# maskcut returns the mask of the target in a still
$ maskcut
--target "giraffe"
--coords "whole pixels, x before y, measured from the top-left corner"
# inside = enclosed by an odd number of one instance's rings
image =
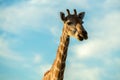
[[[57,52],[56,57],[52,66],[44,75],[43,80],[63,80],[64,78],[65,65],[66,61],[68,46],[69,46],[70,36],[74,37],[80,41],[86,40],[88,37],[88,35],[82,24],[83,24],[83,20],[85,13],[86,12],[80,12],[78,15],[76,9],[74,9],[74,14],[70,14],[70,13],[69,9],[66,10],[68,14],[65,18],[65,14],[62,12],[60,12],[60,16],[62,21],[63,21],[64,25],[63,24],[62,36],[60,38],[60,44],[59,44]]]

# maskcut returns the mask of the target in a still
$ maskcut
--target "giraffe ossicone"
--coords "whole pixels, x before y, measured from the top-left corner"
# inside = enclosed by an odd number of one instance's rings
[[[80,12],[78,15],[76,9],[74,9],[74,14],[70,14],[70,12],[68,8],[67,11],[66,9],[68,15],[66,17],[65,14],[62,12],[60,12],[60,17],[64,24],[63,27],[62,34],[60,38],[60,43],[58,47],[57,54],[53,64],[49,71],[47,71],[44,75],[43,80],[63,80],[64,78],[65,62],[66,64],[67,52],[68,48],[70,39],[71,36],[81,41],[84,40],[88,39],[88,35],[86,30],[85,29],[82,24],[83,24],[83,20],[85,13],[86,12]]]

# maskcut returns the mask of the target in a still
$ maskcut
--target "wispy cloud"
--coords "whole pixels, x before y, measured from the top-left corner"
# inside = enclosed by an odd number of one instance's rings
[[[40,55],[41,54],[35,54],[34,57],[33,61],[35,64],[40,63],[42,59]]]
[[[77,8],[79,6],[82,10],[82,8],[87,9],[91,8],[90,7],[89,2],[88,4],[88,0],[78,0],[74,1],[70,0],[72,1],[67,1],[68,5],[69,4],[74,4],[75,7],[76,4]],[[73,5],[71,5],[71,6],[72,6]]]
[[[74,80],[72,79],[80,80],[78,79],[83,80],[89,80],[87,79],[92,80],[101,80],[99,79],[100,77],[101,72],[102,74],[102,70],[95,67],[91,68],[84,65],[80,65],[76,64],[73,63],[69,68],[66,69],[68,69],[65,76],[66,76],[65,79]],[[71,75],[73,76],[69,76],[70,74],[68,73],[72,73],[70,72],[75,73]]]
[[[20,34],[25,32],[27,30],[34,30],[39,31],[43,24],[42,21],[43,23],[42,19],[44,19],[45,14],[49,15],[53,15],[54,13],[51,12],[53,11],[52,8],[49,7],[47,8],[44,7],[39,4],[40,5],[34,5],[33,3],[37,2],[38,1],[40,0],[35,1],[37,0],[33,1],[33,0],[32,1],[28,1],[25,3],[20,4],[11,6],[4,9],[1,9],[0,17],[2,22],[0,26],[1,26],[2,30],[16,34]],[[50,14],[47,14],[48,13]]]
[[[52,34],[54,36],[58,38],[59,38],[59,36],[62,31],[60,31],[60,28],[56,26],[55,27],[51,27],[50,30],[50,31]]]
[[[3,39],[5,38],[1,37],[0,38],[0,45],[1,43],[0,48],[0,57],[1,57],[5,58],[9,60],[22,61],[24,60],[24,58],[16,53],[17,52],[12,51],[9,46],[10,46],[9,43],[10,42]]]
[[[41,5],[39,4],[44,5],[50,5],[51,1],[54,3],[52,3],[53,7],[54,5],[59,3],[55,2],[53,1],[55,0],[30,0],[29,2],[30,4]]]
[[[106,9],[116,8],[120,8],[120,5],[119,0],[109,1],[111,0],[105,0],[103,4],[103,7]]]

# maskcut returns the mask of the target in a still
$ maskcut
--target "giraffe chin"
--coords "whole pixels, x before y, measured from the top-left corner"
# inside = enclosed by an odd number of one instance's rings
[[[78,40],[81,41],[83,41],[84,38],[80,36],[78,36]]]

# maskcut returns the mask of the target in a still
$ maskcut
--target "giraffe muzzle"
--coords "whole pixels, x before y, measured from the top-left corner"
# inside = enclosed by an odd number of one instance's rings
[[[88,39],[88,35],[86,31],[82,32],[82,34],[79,34],[78,37],[79,40],[82,41],[85,39],[86,41]]]
[[[88,35],[86,31],[82,31],[83,38],[86,40],[87,38],[88,40]]]
[[[83,41],[84,38],[82,36],[78,35],[78,40]]]

